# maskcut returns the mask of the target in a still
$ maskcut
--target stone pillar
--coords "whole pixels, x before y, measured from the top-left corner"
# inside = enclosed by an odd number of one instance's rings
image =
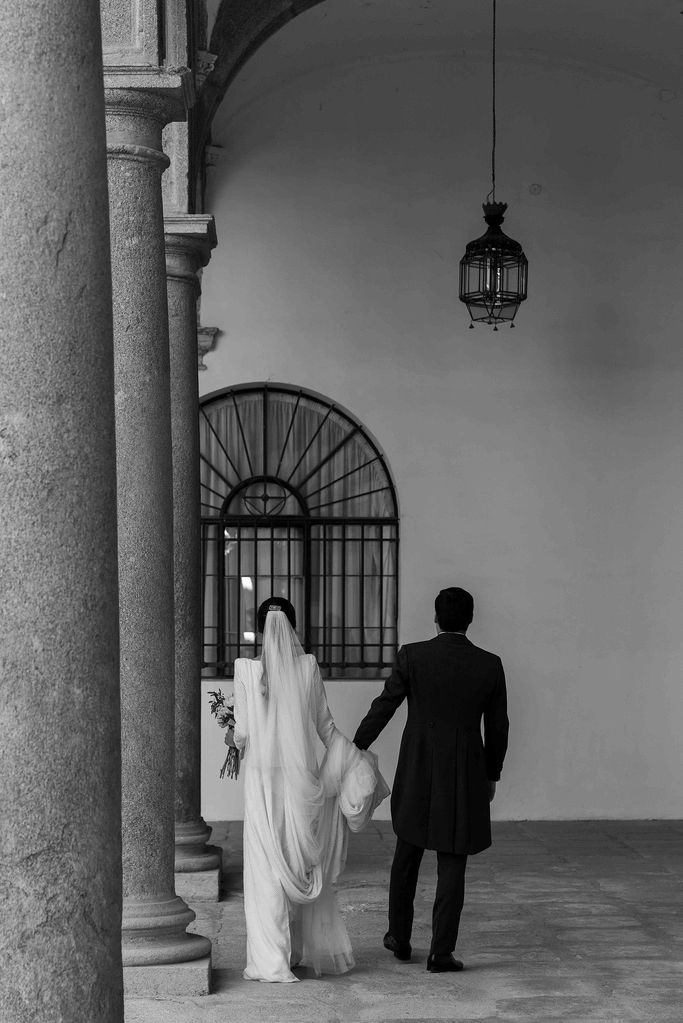
[[[24,0],[1,9],[0,116],[0,242],[0,715],[0,1019],[5,1023],[26,1023],[30,1020],[117,1023],[124,1020],[120,941],[121,881],[119,673],[112,328],[100,31],[98,6],[75,0]]]
[[[200,289],[198,271],[207,264],[216,241],[213,216],[176,214],[165,217],[166,266],[169,315],[171,418],[173,462],[173,517],[174,527],[176,740],[175,851],[176,891],[191,902],[198,899],[218,900],[220,877],[220,849],[206,845],[212,831],[201,817],[200,786],[200,687],[202,652],[198,406],[197,343],[197,301]]]
[[[122,728],[123,862],[123,961],[126,992],[132,994],[187,994],[208,992],[210,941],[185,930],[195,915],[174,892],[174,634],[173,519],[168,324],[161,176],[167,161],[161,150],[161,127],[177,113],[182,97],[181,75],[147,74],[120,72],[105,75],[105,86],[118,79],[136,87],[106,89],[114,329],[118,503]]]

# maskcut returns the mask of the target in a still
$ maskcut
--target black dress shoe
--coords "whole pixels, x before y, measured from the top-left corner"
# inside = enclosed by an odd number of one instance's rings
[[[388,932],[384,936],[383,942],[384,947],[393,953],[396,958],[402,961],[409,961],[412,953],[412,949],[409,942],[401,943]]]
[[[464,965],[462,961],[454,958],[452,955],[437,955],[429,954],[427,964],[427,971],[435,973],[450,972],[459,972],[464,969]]]

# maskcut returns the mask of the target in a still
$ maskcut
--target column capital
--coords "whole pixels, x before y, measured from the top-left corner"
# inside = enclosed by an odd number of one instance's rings
[[[177,278],[189,280],[198,288],[197,271],[209,262],[211,252],[217,243],[214,217],[210,215],[196,214],[172,214],[164,218],[164,232],[166,251],[167,278]]]
[[[217,245],[217,239],[214,216],[206,214],[195,214],[174,213],[164,216],[164,233],[167,241],[167,245],[183,239],[203,244],[209,253]]]
[[[147,159],[158,163],[162,169],[168,166],[169,160],[163,153],[162,132],[165,125],[175,120],[185,120],[187,111],[193,100],[192,73],[187,69],[121,67],[106,69],[104,74],[107,135],[107,150],[110,157],[128,159]]]
[[[157,164],[162,171],[169,165],[169,158],[163,153],[162,132],[165,125],[174,120],[183,119],[186,115],[185,86],[192,83],[190,72],[183,69],[177,73],[163,72],[151,75],[136,68],[126,68],[105,74],[105,100],[107,143],[107,152],[110,159],[146,160]]]
[[[139,93],[155,96],[163,102],[168,114],[164,123],[176,120],[185,120],[188,110],[193,106],[195,97],[193,75],[190,69],[186,67],[173,68],[163,67],[111,66],[104,69],[104,84],[107,106],[116,101],[116,94],[120,91]],[[115,93],[110,98],[109,93]]]

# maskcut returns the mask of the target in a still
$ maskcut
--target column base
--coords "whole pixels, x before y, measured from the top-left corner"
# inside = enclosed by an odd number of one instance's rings
[[[220,870],[216,868],[212,870],[206,870],[175,873],[175,890],[177,895],[190,904],[200,901],[210,901],[215,902],[219,901],[220,891]]]
[[[171,892],[149,897],[124,897],[122,921],[122,958],[124,967],[142,967],[172,964],[182,964],[210,956],[211,948],[210,940],[200,935],[186,932],[186,928],[195,918],[195,914],[180,897]]]
[[[211,994],[211,956],[207,955],[200,959],[169,965],[135,966],[125,966],[123,970],[124,998],[166,998],[174,996],[196,997]]]
[[[220,887],[220,873],[222,866],[222,849],[216,846],[206,845],[212,830],[200,817],[194,821],[179,823],[175,825],[175,889],[177,894],[190,903],[197,901],[219,901]]]
[[[222,864],[222,850],[218,847],[206,844],[211,835],[211,830],[201,817],[191,822],[175,823],[175,873],[190,873],[220,869]]]

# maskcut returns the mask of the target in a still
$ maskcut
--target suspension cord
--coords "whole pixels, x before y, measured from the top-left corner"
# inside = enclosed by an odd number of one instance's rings
[[[496,6],[497,0],[492,0],[492,143],[491,166],[491,177],[492,187],[486,198],[487,202],[491,201],[495,202],[495,162],[496,140]]]

